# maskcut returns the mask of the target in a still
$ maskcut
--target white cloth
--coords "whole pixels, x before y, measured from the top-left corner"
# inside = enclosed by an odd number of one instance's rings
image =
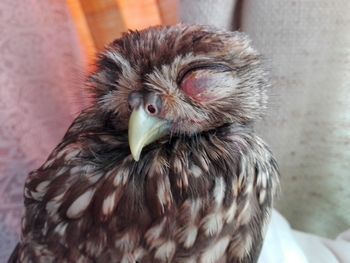
[[[261,254],[258,263],[350,263],[350,230],[342,233],[334,240],[327,239],[313,235],[293,230],[285,218],[280,215],[277,211],[274,211],[272,215],[272,219],[269,225],[268,229]]]

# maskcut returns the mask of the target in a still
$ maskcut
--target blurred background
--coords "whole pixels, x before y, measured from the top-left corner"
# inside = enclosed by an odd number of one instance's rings
[[[136,30],[159,24],[170,25],[179,22],[209,24],[229,30],[240,30],[249,34],[255,46],[263,55],[273,83],[270,93],[270,108],[265,118],[257,124],[257,133],[269,143],[279,162],[282,176],[282,193],[275,207],[286,217],[294,228],[332,238],[350,226],[350,0],[292,0],[288,1],[270,0],[69,0],[25,0],[0,0],[0,255],[0,259],[7,258],[19,238],[19,227],[22,210],[22,194],[24,181],[29,171],[38,167],[60,140],[75,116],[88,104],[85,88],[83,84],[86,74],[92,70],[95,54],[107,44],[129,29]]]

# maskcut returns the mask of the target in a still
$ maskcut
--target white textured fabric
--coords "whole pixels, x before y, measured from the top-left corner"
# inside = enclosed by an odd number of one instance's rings
[[[327,239],[305,233],[292,230],[286,219],[281,216],[276,210],[272,214],[272,219],[269,225],[265,240],[258,263],[350,263],[350,231],[344,232],[335,240]]]
[[[298,0],[292,1],[270,0],[242,0],[241,10],[236,10],[240,15],[240,29],[249,34],[258,50],[266,57],[266,66],[270,68],[273,87],[270,96],[270,108],[266,117],[257,127],[257,131],[271,146],[281,168],[282,180],[282,193],[277,206],[295,228],[332,237],[350,226],[350,95],[350,0]],[[230,29],[222,19],[232,20],[228,13],[234,12],[218,1],[181,1],[187,4],[179,9],[182,21],[205,24],[220,25]],[[216,22],[217,17],[221,23]]]
[[[258,263],[308,263],[307,259],[302,249],[298,244],[288,223],[277,211],[273,211],[271,221],[268,228],[265,239],[261,254]]]
[[[263,53],[271,70],[271,76],[273,81],[272,104],[266,119],[259,125],[258,130],[271,146],[278,159],[282,176],[282,195],[276,206],[296,229],[332,237],[350,227],[350,87],[350,0],[305,0],[291,1],[269,0],[246,0],[242,12],[242,29],[250,35],[258,49]]]
[[[179,12],[181,15],[181,21],[187,23],[205,24],[209,24],[215,26],[219,28],[223,28],[229,30],[231,29],[234,17],[234,12],[237,0],[195,0],[197,1],[189,0],[180,0],[179,8]]]

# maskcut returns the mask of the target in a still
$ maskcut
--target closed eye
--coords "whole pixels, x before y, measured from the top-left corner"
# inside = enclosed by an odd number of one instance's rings
[[[186,71],[179,85],[179,87],[184,94],[192,100],[196,101],[198,103],[203,104],[223,97],[227,95],[232,89],[236,85],[235,79],[235,75],[232,69],[226,66],[218,65],[210,65],[206,67],[194,68],[193,67],[190,71]]]
[[[233,71],[235,70],[231,67],[225,64],[221,63],[210,63],[210,64],[206,62],[204,63],[197,63],[199,62],[196,63],[191,65],[191,64],[186,67],[180,71],[177,77],[176,81],[179,86],[186,76],[195,71],[200,70],[206,70],[216,72],[228,72]]]

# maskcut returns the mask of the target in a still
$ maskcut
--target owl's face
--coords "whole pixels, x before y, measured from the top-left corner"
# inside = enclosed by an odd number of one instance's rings
[[[265,89],[268,84],[257,52],[250,46],[250,42],[244,34],[236,32],[225,32],[203,26],[194,26],[178,25],[171,27],[156,27],[137,32],[130,32],[114,42],[101,54],[97,64],[98,68],[91,78],[93,84],[96,100],[96,106],[117,119],[119,129],[128,129],[130,146],[135,159],[139,158],[142,147],[168,134],[172,136],[183,135],[190,136],[228,124],[234,123],[247,124],[259,116],[265,106],[266,98]]]

